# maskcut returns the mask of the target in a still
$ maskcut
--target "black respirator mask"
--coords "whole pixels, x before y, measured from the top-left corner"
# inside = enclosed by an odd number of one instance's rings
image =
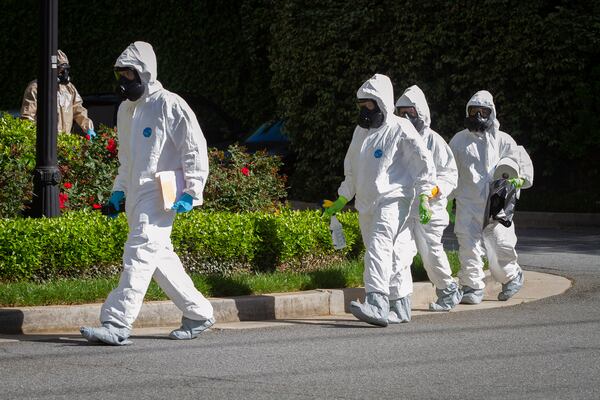
[[[375,108],[371,110],[364,106],[360,108],[358,120],[358,125],[362,128],[366,129],[375,128],[379,128],[383,124],[384,120],[384,115],[376,103]]]
[[[57,75],[58,84],[62,84],[65,85],[69,83],[71,79],[70,78],[70,65],[68,64],[62,64],[58,66]]]
[[[471,115],[465,118],[465,123],[464,121],[465,126],[469,131],[476,132],[484,132],[491,127],[493,122],[490,117],[484,118],[480,112],[478,112],[474,115]]]
[[[412,116],[406,112],[399,116],[407,119],[410,121],[417,131],[417,132],[421,132],[423,130],[424,126],[424,121],[422,120],[417,116]]]
[[[118,81],[116,89],[116,94],[123,100],[137,101],[143,94],[145,90],[145,86],[142,82],[137,71],[133,70],[135,77],[133,80],[130,80],[125,77],[121,75],[118,75]]]

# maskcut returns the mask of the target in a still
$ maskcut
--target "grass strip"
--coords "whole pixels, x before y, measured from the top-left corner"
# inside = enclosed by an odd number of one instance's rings
[[[343,262],[320,270],[302,273],[289,271],[268,273],[241,273],[228,276],[216,275],[193,274],[192,278],[196,287],[207,297],[224,297],[257,294],[280,293],[316,289],[359,287],[363,285],[363,259]],[[0,307],[12,307],[81,304],[103,302],[111,291],[118,285],[119,276],[110,278],[80,279],[67,279],[41,283],[24,282],[10,283],[0,283]],[[167,300],[167,297],[153,280],[145,296],[146,301]],[[418,254],[413,261],[412,273],[414,281],[423,281],[428,279]],[[459,268],[458,253],[450,250],[448,257],[454,276]]]
[[[357,287],[362,285],[362,275],[363,267],[361,261],[348,261],[328,268],[312,272],[300,273],[294,272],[252,273],[242,273],[229,276],[192,274],[192,278],[196,287],[207,297],[218,297],[298,291],[320,288],[330,288]],[[103,302],[111,291],[118,285],[118,277],[110,278],[80,279],[71,279],[59,280],[46,283],[21,282],[13,283],[0,283],[0,307],[12,307],[81,304]],[[145,300],[149,301],[169,299],[153,280],[145,296]]]

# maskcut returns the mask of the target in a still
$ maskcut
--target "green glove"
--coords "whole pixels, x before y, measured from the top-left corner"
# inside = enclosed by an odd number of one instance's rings
[[[525,181],[523,178],[512,178],[507,180],[514,186],[516,190],[518,190],[524,185]]]
[[[429,199],[427,195],[422,193],[419,197],[419,219],[421,224],[425,224],[429,223],[431,219],[432,213],[429,203]]]
[[[456,216],[453,210],[454,206],[454,200],[448,200],[447,206],[446,209],[449,216],[449,220],[451,223],[455,223],[456,217]]]
[[[331,218],[331,216],[332,216],[338,212],[345,206],[348,201],[344,196],[339,196],[338,199],[333,202],[329,201],[330,200],[325,200],[322,205],[325,209],[323,213],[323,217]]]

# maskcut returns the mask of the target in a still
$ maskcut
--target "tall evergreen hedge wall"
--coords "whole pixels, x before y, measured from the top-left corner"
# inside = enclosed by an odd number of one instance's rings
[[[449,140],[453,134],[462,129],[466,102],[477,90],[487,89],[494,95],[501,127],[527,148],[532,155],[536,171],[534,188],[523,194],[520,208],[539,208],[590,210],[600,211],[599,190],[592,183],[600,180],[600,101],[598,97],[600,86],[600,9],[598,1],[531,1],[485,0],[432,1],[412,0],[388,2],[329,0],[316,3],[297,0],[286,0],[277,8],[272,31],[273,45],[271,55],[273,72],[272,85],[281,112],[288,117],[288,127],[301,160],[293,185],[308,196],[331,195],[342,178],[342,160],[351,137],[357,114],[355,105],[357,88],[375,72],[387,74],[394,83],[396,99],[409,85],[418,84],[426,94],[432,114],[432,127]]]
[[[267,119],[283,116],[298,159],[291,182],[293,197],[312,200],[333,195],[342,177],[342,163],[356,118],[355,93],[362,82],[377,72],[389,75],[395,85],[396,99],[408,85],[418,84],[426,93],[432,113],[432,127],[448,139],[462,127],[465,103],[479,89],[488,89],[495,97],[501,127],[530,151],[536,170],[536,185],[522,196],[520,209],[568,211],[600,211],[599,190],[600,166],[600,0],[488,0],[424,1],[322,0],[138,1],[89,1],[61,0],[59,45],[71,59],[75,84],[82,93],[112,91],[111,67],[121,50],[133,40],[146,40],[154,45],[158,56],[159,78],[168,89],[205,98],[232,117],[240,132],[248,131]],[[37,0],[5,0],[0,18],[0,67],[3,73],[0,83],[0,108],[18,107],[26,83],[35,77],[37,57]],[[201,123],[214,117],[210,112],[199,116]]]
[[[198,116],[202,125],[213,124],[217,113],[224,114],[231,118],[230,125],[236,134],[247,133],[274,115],[275,101],[270,89],[270,76],[264,37],[268,33],[270,18],[264,18],[264,13],[272,9],[268,2],[240,0],[217,1],[157,0],[110,1],[106,0],[59,0],[59,24],[58,45],[67,55],[72,66],[73,81],[81,94],[113,92],[115,79],[111,68],[119,55],[132,41],[143,40],[152,44],[157,55],[158,67],[158,78],[167,89],[197,99],[207,113]],[[39,0],[3,0],[0,15],[0,68],[3,72],[0,82],[0,109],[19,108],[25,86],[37,76]]]

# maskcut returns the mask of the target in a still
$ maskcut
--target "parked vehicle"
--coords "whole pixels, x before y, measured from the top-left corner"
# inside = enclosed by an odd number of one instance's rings
[[[291,150],[289,137],[285,134],[284,127],[284,120],[275,120],[264,123],[254,132],[242,141],[242,145],[250,152],[254,152],[260,150],[264,150],[271,155],[280,157],[283,163],[282,172],[287,175],[290,175],[293,169],[293,165],[295,160],[295,155]]]

